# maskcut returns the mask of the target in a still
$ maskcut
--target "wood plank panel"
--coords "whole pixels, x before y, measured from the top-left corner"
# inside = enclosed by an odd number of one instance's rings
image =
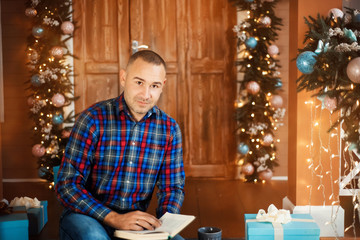
[[[97,75],[87,74],[88,88],[86,93],[86,97],[87,101],[89,104],[87,107],[99,101],[99,100],[113,98],[117,97],[119,95],[118,90],[119,89],[113,86],[116,86],[118,82],[118,75],[116,74],[108,74],[102,73],[101,75]]]

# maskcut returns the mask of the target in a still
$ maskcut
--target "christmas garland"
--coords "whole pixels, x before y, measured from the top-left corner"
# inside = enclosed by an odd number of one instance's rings
[[[258,179],[263,181],[272,179],[274,166],[278,166],[278,160],[276,156],[275,136],[274,131],[280,126],[286,110],[282,108],[283,100],[279,94],[282,87],[282,82],[280,76],[278,60],[276,58],[279,53],[279,49],[274,43],[277,39],[278,35],[276,31],[280,30],[281,23],[281,19],[276,16],[274,10],[277,0],[233,0],[239,10],[246,15],[245,20],[235,26],[233,30],[237,34],[239,55],[237,62],[240,72],[243,73],[243,77],[238,83],[239,88],[236,103],[236,110],[238,149],[239,156],[237,162],[241,167],[241,172],[248,182],[258,181]]]
[[[66,56],[72,56],[67,46],[66,42],[72,38],[74,29],[74,25],[71,19],[71,0],[32,0],[26,2],[26,7],[25,14],[32,22],[32,26],[31,34],[28,38],[28,42],[26,52],[28,60],[27,64],[30,74],[30,79],[27,83],[30,94],[27,101],[30,108],[30,118],[34,121],[33,132],[33,141],[32,154],[38,158],[38,176],[51,182],[53,181],[53,167],[59,165],[63,154],[66,143],[70,133],[69,126],[65,128],[64,123],[73,123],[74,118],[73,111],[65,116],[64,108],[70,105],[75,99],[73,93],[73,85],[69,78],[72,73],[71,66],[66,63]]]
[[[360,141],[359,129],[360,111],[359,103],[360,89],[360,45],[357,43],[360,36],[360,15],[357,10],[349,9],[345,14],[339,9],[334,8],[329,11],[329,15],[324,17],[319,15],[315,18],[311,17],[305,19],[309,29],[306,33],[304,43],[306,43],[305,47],[299,50],[299,54],[296,61],[297,67],[303,74],[298,79],[298,91],[315,91],[315,96],[322,101],[322,108],[326,108],[333,113],[341,111],[340,116],[329,130],[330,132],[341,123],[343,132],[342,138],[347,144],[348,150],[357,150],[359,153]]]

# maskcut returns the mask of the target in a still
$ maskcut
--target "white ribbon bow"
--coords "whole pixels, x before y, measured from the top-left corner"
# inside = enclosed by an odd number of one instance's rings
[[[258,221],[267,222],[271,222],[285,224],[290,222],[292,218],[291,217],[290,212],[291,211],[282,209],[278,210],[272,203],[268,208],[268,213],[264,212],[266,211],[262,209],[259,210],[257,215],[256,218]]]
[[[21,206],[25,206],[27,208],[25,209],[34,208],[39,208],[41,204],[40,201],[36,198],[33,199],[28,197],[19,197],[21,198],[15,197],[10,203],[9,207]]]

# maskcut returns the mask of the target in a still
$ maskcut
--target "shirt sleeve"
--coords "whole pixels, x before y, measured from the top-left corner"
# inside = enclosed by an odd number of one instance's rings
[[[100,221],[103,221],[105,217],[111,210],[106,207],[93,197],[91,193],[85,187],[87,179],[89,176],[98,138],[98,134],[94,120],[89,113],[82,113],[77,120],[73,128],[69,138],[69,141],[66,147],[58,175],[58,181],[55,188],[57,197],[64,207],[76,212],[88,215]]]
[[[159,178],[157,183],[158,189],[157,195],[158,201],[158,207],[156,211],[157,217],[159,218],[166,212],[175,213],[179,213],[184,199],[184,192],[185,176],[183,162],[182,141],[181,132],[177,123],[173,128],[169,143],[166,150],[163,164],[161,170],[159,174]]]

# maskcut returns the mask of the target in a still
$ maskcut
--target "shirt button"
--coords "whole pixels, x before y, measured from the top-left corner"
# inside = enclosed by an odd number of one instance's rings
[[[126,180],[126,183],[130,183],[129,179],[127,182]]]
[[[135,145],[135,141],[132,141],[131,145],[132,143],[133,147]]]
[[[122,198],[122,201],[125,201],[125,198]]]
[[[128,162],[131,164],[132,164],[132,161]]]

